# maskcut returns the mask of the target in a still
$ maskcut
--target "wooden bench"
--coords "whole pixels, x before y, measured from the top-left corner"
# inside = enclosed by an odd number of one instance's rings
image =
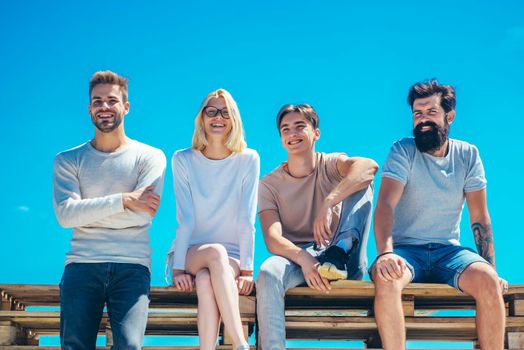
[[[0,285],[1,300],[0,319],[0,345],[12,350],[20,347],[5,347],[5,345],[38,345],[40,335],[59,335],[60,325],[60,316],[57,310],[49,311],[45,309],[59,307],[59,287],[55,285]],[[150,308],[146,330],[146,335],[157,336],[172,336],[176,335],[197,336],[197,299],[195,293],[182,292],[172,287],[152,287],[150,294]],[[244,331],[248,336],[253,333],[255,321],[255,296],[240,296],[239,304]],[[107,346],[112,345],[112,336],[108,317],[104,314],[100,326],[99,335],[106,335]],[[224,349],[229,348],[231,343],[230,339],[221,328],[221,343]],[[181,347],[194,349],[199,347]]]
[[[374,287],[372,283],[356,281],[339,281],[332,283],[333,288],[328,295],[305,287],[290,289],[286,295],[286,330],[288,339],[323,340],[343,339],[348,340],[363,340],[368,348],[382,348],[373,314]],[[409,340],[477,341],[474,315],[456,316],[441,313],[447,310],[474,310],[475,304],[473,299],[446,285],[424,284],[411,284],[404,290],[402,301],[406,317],[407,336]],[[44,349],[38,346],[40,335],[59,335],[59,311],[37,310],[33,307],[59,307],[59,291],[57,286],[41,285],[0,285],[1,297],[0,326],[0,345],[0,349],[13,350]],[[150,296],[151,302],[146,335],[197,335],[196,294],[177,291],[171,287],[152,287]],[[505,297],[507,312],[506,337],[506,349],[524,349],[524,285],[512,285]],[[251,335],[255,322],[255,296],[240,297],[242,320],[246,334]],[[100,326],[100,333],[108,336],[107,345],[111,345],[111,333],[108,319],[104,317]],[[222,333],[222,349],[229,348],[228,337]],[[146,349],[169,349],[174,347],[146,347]],[[182,346],[177,349],[196,349],[197,347]],[[45,347],[45,349],[58,349],[57,347]]]
[[[373,314],[374,287],[371,282],[351,281],[338,281],[332,283],[332,290],[327,294],[321,293],[307,287],[292,288],[286,294],[286,331],[287,339],[334,339],[363,340],[368,348],[381,348],[382,346]],[[408,340],[471,341],[476,344],[477,339],[474,315],[469,316],[455,316],[440,312],[452,310],[475,310],[475,300],[446,285],[434,284],[409,284],[402,294],[402,303],[405,315]],[[513,285],[504,297],[507,311],[505,347],[509,349],[524,349],[524,285]]]

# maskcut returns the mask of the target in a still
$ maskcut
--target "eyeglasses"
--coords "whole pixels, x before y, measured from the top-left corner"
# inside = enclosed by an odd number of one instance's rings
[[[225,119],[229,119],[230,117],[229,113],[226,108],[220,109],[217,108],[212,106],[205,106],[203,110],[206,116],[211,118],[215,117],[220,113],[221,116]]]

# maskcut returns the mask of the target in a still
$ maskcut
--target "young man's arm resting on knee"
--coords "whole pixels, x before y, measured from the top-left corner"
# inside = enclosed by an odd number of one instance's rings
[[[486,191],[484,188],[483,190],[466,193],[466,199],[470,218],[470,222],[474,237],[474,238],[478,253],[482,257],[495,268],[495,256],[494,241],[491,222],[487,207]],[[503,290],[507,292],[508,284],[504,279],[500,278],[500,283]]]
[[[301,267],[307,284],[311,288],[322,291],[327,291],[331,289],[328,280],[320,276],[316,267],[319,261],[306,251],[293,243],[282,235],[282,227],[279,214],[276,210],[265,210],[259,213],[259,217],[267,249],[273,254],[287,258]]]
[[[343,178],[340,182],[329,194],[325,199],[322,207],[316,217],[313,229],[314,237],[317,245],[325,245],[331,241],[333,234],[330,227],[332,220],[332,208],[351,195],[365,188],[371,184],[378,169],[377,163],[371,159],[358,157],[348,157],[345,155],[340,155],[337,160],[337,169],[339,173]]]
[[[394,211],[401,197],[404,190],[404,185],[400,182],[383,176],[374,217],[374,230],[378,257],[375,263],[375,274],[374,278],[379,278],[385,281],[390,281],[401,278],[406,267],[404,260],[397,255],[393,253],[393,247],[392,232],[394,216]]]

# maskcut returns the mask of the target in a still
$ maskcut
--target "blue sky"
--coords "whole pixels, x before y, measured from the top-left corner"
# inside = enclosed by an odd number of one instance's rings
[[[441,1],[437,3],[414,1],[265,1],[169,1],[161,2],[124,1],[54,2],[44,1],[4,2],[0,3],[0,64],[3,68],[0,87],[0,114],[4,129],[0,143],[4,165],[1,174],[4,200],[0,201],[3,226],[0,249],[3,265],[0,274],[1,283],[59,283],[71,233],[57,225],[51,205],[52,163],[56,153],[89,140],[94,132],[87,113],[89,77],[97,70],[110,69],[129,77],[131,110],[125,121],[128,136],[162,149],[169,159],[175,150],[190,146],[194,117],[202,99],[212,90],[223,86],[232,93],[241,110],[249,146],[261,155],[261,174],[266,174],[286,159],[273,122],[277,111],[285,103],[311,103],[320,114],[322,135],[316,150],[327,152],[343,151],[351,155],[371,157],[382,165],[393,141],[411,134],[410,110],[405,101],[408,87],[415,82],[434,77],[457,88],[457,116],[451,128],[451,136],[478,145],[488,178],[488,204],[494,228],[498,272],[512,283],[524,283],[518,264],[524,240],[517,219],[521,215],[524,192],[519,180],[524,169],[520,127],[524,108],[524,15],[524,4],[520,1]],[[163,285],[164,257],[176,230],[172,176],[168,170],[162,203],[151,233],[153,252],[153,285]],[[259,229],[256,238],[256,266],[268,256]],[[466,210],[462,227],[462,244],[473,246]],[[376,254],[373,238],[367,247],[371,259]]]

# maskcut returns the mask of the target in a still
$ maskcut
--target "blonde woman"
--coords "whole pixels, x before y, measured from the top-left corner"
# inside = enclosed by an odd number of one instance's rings
[[[260,167],[258,153],[246,147],[239,110],[231,95],[223,88],[209,94],[203,102],[195,120],[195,129],[191,148],[177,151],[173,156],[172,163],[177,211],[178,228],[168,259],[171,268],[173,285],[184,291],[192,291],[195,286],[198,298],[198,329],[201,349],[215,349],[221,318],[233,342],[233,349],[249,349],[243,332],[238,304],[238,294],[249,295],[253,288],[254,227]]]

